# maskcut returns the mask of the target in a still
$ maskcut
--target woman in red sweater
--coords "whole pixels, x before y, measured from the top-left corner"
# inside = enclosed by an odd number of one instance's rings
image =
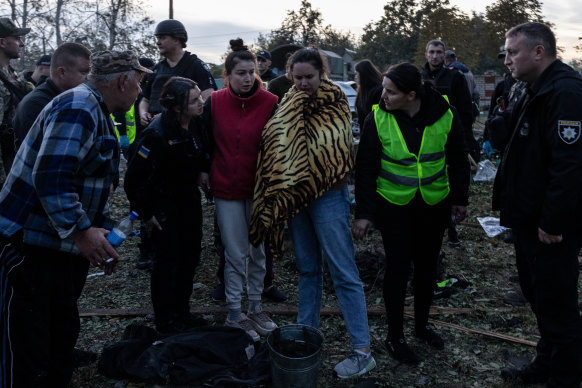
[[[257,74],[256,56],[247,49],[241,38],[230,41],[232,52],[226,57],[224,69],[226,88],[212,93],[204,108],[210,134],[214,146],[210,174],[210,182],[202,182],[206,189],[211,189],[215,199],[216,214],[224,248],[226,261],[224,274],[226,299],[229,310],[226,325],[244,329],[254,340],[259,340],[259,334],[266,335],[278,326],[261,310],[260,303],[265,273],[265,255],[263,245],[255,247],[249,243],[248,233],[256,171],[257,160],[262,130],[277,106],[277,97],[263,89]],[[241,298],[246,281],[249,304],[248,314],[242,313]]]

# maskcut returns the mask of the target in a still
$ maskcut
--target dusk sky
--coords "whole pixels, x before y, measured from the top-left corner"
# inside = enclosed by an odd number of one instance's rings
[[[273,1],[257,0],[234,0],[208,1],[174,0],[174,18],[185,24],[189,37],[187,49],[195,53],[207,62],[220,63],[220,56],[227,51],[229,39],[242,37],[249,45],[255,43],[259,33],[268,34],[271,30],[279,27],[288,10],[298,10],[302,0]],[[311,5],[322,13],[324,25],[331,24],[334,28],[350,32],[360,37],[366,24],[378,21],[383,14],[383,8],[387,0],[340,1],[334,0],[310,0]],[[580,22],[580,14],[582,10],[582,0],[555,0],[543,2],[542,10],[545,19],[554,23],[559,46],[566,50],[560,55],[567,61],[575,57],[582,57],[582,53],[576,54],[574,47],[578,42],[578,37],[582,36],[582,26]],[[484,14],[486,6],[492,1],[480,0],[451,0],[451,4],[455,5],[469,15],[474,11]],[[150,13],[156,22],[167,19],[169,14],[169,2],[162,0],[150,0]]]

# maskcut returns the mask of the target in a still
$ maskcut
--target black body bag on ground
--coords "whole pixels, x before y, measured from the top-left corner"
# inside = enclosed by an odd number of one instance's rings
[[[263,343],[255,346],[252,339],[242,329],[220,326],[191,329],[185,332],[162,338],[153,329],[138,325],[129,325],[123,340],[105,346],[99,362],[99,372],[110,378],[123,379],[133,379],[153,383],[179,385],[201,383],[208,386],[233,387],[255,387],[268,386],[270,382],[270,368],[268,351]]]

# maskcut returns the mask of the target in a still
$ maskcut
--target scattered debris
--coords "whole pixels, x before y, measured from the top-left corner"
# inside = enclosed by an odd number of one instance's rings
[[[515,364],[513,359],[503,358],[503,354],[523,354],[529,361],[536,352],[532,347],[539,337],[535,316],[528,307],[514,307],[503,304],[502,296],[517,286],[508,279],[516,273],[513,245],[503,243],[501,236],[493,238],[486,235],[475,216],[498,217],[498,213],[491,211],[491,184],[471,184],[467,219],[457,226],[462,245],[453,249],[444,243],[442,247],[446,264],[445,279],[454,278],[470,282],[466,288],[451,286],[454,291],[448,297],[434,300],[430,319],[445,341],[445,351],[435,352],[414,337],[414,298],[408,294],[406,301],[405,337],[422,361],[415,367],[399,364],[388,354],[383,344],[387,331],[383,294],[384,268],[384,250],[380,234],[373,230],[366,238],[355,243],[356,259],[366,294],[372,350],[378,366],[363,378],[352,381],[338,380],[332,368],[350,352],[349,339],[332,283],[323,290],[320,329],[325,337],[318,382],[321,387],[351,388],[355,387],[449,386],[462,387],[503,386],[499,368]],[[79,303],[81,315],[81,331],[77,347],[101,354],[105,344],[121,340],[125,327],[132,323],[153,327],[150,290],[150,274],[134,268],[139,256],[138,248],[139,238],[131,235],[120,249],[122,259],[116,273],[110,276],[101,276],[98,269],[92,269]],[[201,260],[196,272],[191,300],[192,313],[203,315],[217,326],[223,324],[226,314],[225,302],[214,302],[210,295],[216,283],[217,256],[213,236],[213,205],[203,201],[204,221]],[[296,323],[297,293],[297,276],[292,247],[275,264],[275,285],[289,296],[288,303],[280,304],[264,301],[263,306],[279,325]],[[96,362],[76,369],[71,387],[144,387],[124,380],[108,379],[97,372]],[[116,219],[127,213],[128,205],[122,190],[118,188],[109,210]],[[243,309],[248,305],[243,299]]]

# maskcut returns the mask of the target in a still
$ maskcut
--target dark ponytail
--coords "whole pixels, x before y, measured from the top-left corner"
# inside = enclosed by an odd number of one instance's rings
[[[425,96],[427,91],[432,88],[431,83],[423,82],[420,70],[412,64],[408,62],[403,62],[398,64],[390,66],[385,76],[391,80],[400,91],[406,94],[414,90],[417,98],[421,98]]]
[[[256,64],[256,57],[253,53],[249,51],[247,46],[246,46],[241,38],[233,39],[229,42],[231,48],[231,52],[228,55],[225,61],[224,68],[224,74],[225,78],[231,74],[234,68],[239,62],[248,60],[252,61]]]

